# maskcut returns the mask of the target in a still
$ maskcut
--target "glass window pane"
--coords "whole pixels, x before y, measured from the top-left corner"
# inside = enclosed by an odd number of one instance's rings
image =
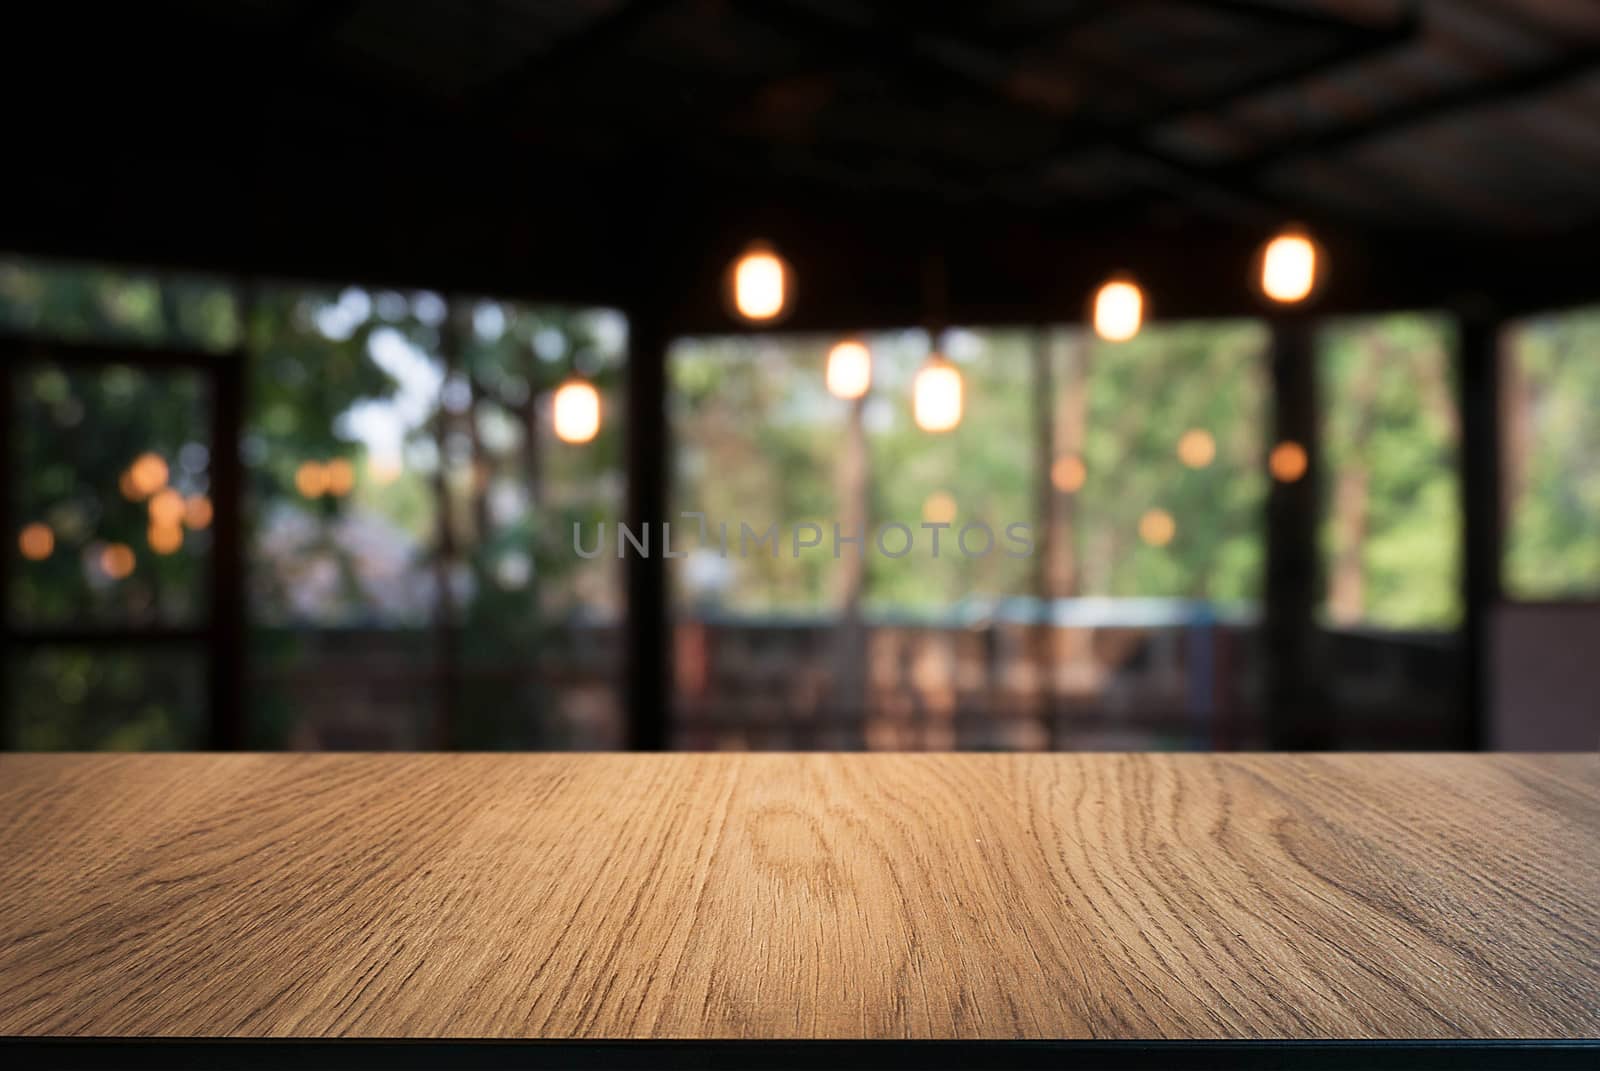
[[[1323,419],[1323,531],[1326,706],[1341,748],[1455,747],[1463,714],[1460,583],[1461,517],[1458,459],[1460,420],[1451,371],[1453,332],[1449,319],[1416,313],[1337,321],[1321,330],[1317,349]]]
[[[19,529],[8,549],[14,557],[8,616],[17,627],[121,627],[152,624],[185,625],[202,623],[206,606],[210,530],[208,406],[204,377],[197,373],[113,365],[89,368],[35,363],[11,371],[15,396],[9,453],[15,488],[13,510]]]
[[[275,286],[256,305],[252,407],[245,442],[254,510],[250,612],[254,635],[252,732],[263,746],[399,748],[426,747],[612,747],[622,741],[616,652],[620,565],[613,559],[590,561],[572,553],[570,521],[616,517],[621,510],[619,378],[626,344],[626,323],[613,312],[527,308],[513,303],[350,288],[337,291]],[[551,428],[551,394],[572,374],[580,374],[600,392],[602,424],[591,442],[567,445]]]
[[[1264,549],[1263,534],[1267,331],[1255,322],[1152,325],[1124,344],[1069,334],[1061,343],[1056,367],[1057,437],[1052,483],[1063,497],[1064,552],[1054,564],[1059,595],[1205,600],[1239,607],[1260,597]]]
[[[206,747],[206,684],[203,654],[193,647],[132,648],[97,645],[50,647],[19,650],[11,658],[11,683],[5,739],[7,748],[23,750],[174,750]]]
[[[1508,509],[1504,584],[1508,597],[1533,600],[1590,599],[1600,596],[1600,307],[1527,319],[1509,331],[1504,389],[1504,491]]]
[[[1061,332],[1053,343],[1050,525],[1040,539],[1051,628],[1038,655],[1057,747],[1259,747],[1263,731],[1255,695],[1258,656],[1255,641],[1265,555],[1264,531],[1268,332],[1257,322],[1151,324],[1128,342],[1109,343],[1083,332]]]
[[[621,381],[627,340],[625,320],[616,312],[532,307],[502,301],[461,301],[457,306],[462,343],[459,372],[445,384],[444,438],[455,575],[453,617],[460,629],[453,641],[459,662],[451,713],[453,746],[472,748],[592,749],[621,747],[624,740],[618,686],[620,667],[621,563],[612,554],[587,559],[573,550],[573,525],[590,532],[623,514]],[[563,442],[554,425],[555,393],[568,383],[575,389],[594,388],[600,401],[598,430],[585,442]]]
[[[711,539],[683,536],[687,557],[668,566],[674,583],[677,744],[686,747],[1004,748],[1221,744],[1251,742],[1249,636],[1261,565],[1264,331],[1255,324],[1156,328],[1125,347],[1103,346],[1062,331],[954,330],[941,343],[962,381],[962,416],[955,428],[935,434],[918,427],[913,400],[930,345],[924,331],[871,334],[872,387],[860,404],[834,397],[827,388],[831,337],[685,339],[670,356],[674,510],[706,513]],[[864,555],[833,536],[855,534],[864,518],[869,527]],[[1049,466],[1054,488],[1045,499],[1040,464]],[[771,528],[777,545],[754,542]]]
[[[445,304],[436,294],[275,286],[261,289],[253,308],[249,405],[243,444],[250,507],[248,612],[251,629],[250,735],[257,746],[412,748],[437,744],[441,681],[433,630],[436,626],[439,455],[432,432],[444,372],[438,349]]]
[[[1431,630],[1454,629],[1460,621],[1460,506],[1457,459],[1460,429],[1450,367],[1452,332],[1445,318],[1405,314],[1335,323],[1320,333],[1319,348],[1325,457],[1323,542],[1327,584],[1324,611],[1332,625]]]

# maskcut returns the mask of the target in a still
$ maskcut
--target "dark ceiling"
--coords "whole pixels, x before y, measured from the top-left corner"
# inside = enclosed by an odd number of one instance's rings
[[[1259,0],[1013,0],[1001,3],[870,3],[858,0],[583,0],[566,3],[235,0],[107,6],[60,2],[9,43],[9,192],[0,208],[0,245],[277,273],[357,277],[626,304],[649,300],[663,274],[703,288],[713,265],[755,233],[788,243],[817,321],[902,319],[918,302],[915,265],[935,250],[950,262],[952,303],[985,319],[1047,315],[1100,272],[1127,267],[1175,282],[1200,265],[1232,271],[1263,233],[1287,219],[1307,221],[1348,257],[1336,300],[1353,306],[1514,289],[1532,265],[1582,269],[1600,210],[1600,4],[1590,0]],[[1177,312],[1233,311],[1222,282],[1196,278],[1166,297]],[[695,325],[712,317],[708,306],[673,313]]]

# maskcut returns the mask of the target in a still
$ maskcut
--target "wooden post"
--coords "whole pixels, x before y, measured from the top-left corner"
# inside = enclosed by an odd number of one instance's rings
[[[1030,642],[1036,691],[1035,715],[1044,737],[1054,750],[1055,738],[1054,668],[1052,654],[1054,600],[1057,594],[1051,575],[1056,544],[1060,537],[1052,472],[1056,449],[1055,406],[1052,366],[1052,334],[1048,325],[1040,324],[1033,331],[1033,363],[1032,367],[1035,501],[1034,511],[1038,527],[1035,546],[1034,572],[1032,588],[1039,607]]]
[[[1462,545],[1461,596],[1462,600],[1463,716],[1457,746],[1467,749],[1486,749],[1490,740],[1488,689],[1490,614],[1501,596],[1501,569],[1504,525],[1501,468],[1501,328],[1496,318],[1480,310],[1457,318],[1457,384],[1462,431],[1458,458],[1461,501]]]
[[[841,546],[835,568],[834,602],[840,615],[834,634],[834,677],[830,709],[821,712],[828,747],[844,747],[847,728],[853,728],[856,747],[864,740],[869,713],[867,699],[867,634],[861,610],[869,532],[869,456],[864,417],[867,395],[849,402],[846,432],[838,463],[837,482],[840,535],[846,537],[861,536],[862,543]],[[833,532],[824,534],[824,542],[831,546]]]
[[[1299,478],[1288,481],[1269,476],[1264,614],[1261,650],[1265,660],[1264,714],[1270,745],[1277,750],[1325,749],[1334,743],[1321,675],[1320,645],[1314,616],[1321,589],[1317,532],[1320,513],[1320,454],[1314,333],[1312,322],[1300,317],[1286,317],[1273,323],[1271,366],[1272,435],[1267,445],[1268,457],[1278,443],[1295,442],[1305,451],[1306,466]]]
[[[668,334],[658,308],[647,306],[630,310],[625,413],[626,521],[635,533],[647,529],[652,533],[651,554],[629,554],[625,559],[626,616],[624,622],[624,706],[627,748],[655,752],[669,748],[669,715],[673,699],[670,651],[672,637],[665,568],[660,547],[662,524],[668,520],[669,439],[666,410]]]
[[[207,636],[210,748],[217,750],[236,750],[247,746],[244,675],[246,655],[245,576],[243,514],[244,477],[240,446],[245,407],[245,381],[249,349],[249,324],[254,304],[246,298],[241,310],[245,343],[238,351],[217,359],[210,373],[212,386],[210,489],[214,508],[210,562],[210,597]]]
[[[458,746],[457,723],[461,686],[457,636],[458,614],[451,582],[458,555],[453,504],[450,496],[447,459],[451,415],[441,401],[434,417],[435,440],[439,459],[434,478],[434,495],[438,510],[437,545],[434,556],[436,589],[435,613],[437,709],[433,748],[442,749]],[[446,383],[460,365],[461,325],[456,311],[457,299],[447,298],[446,314],[440,334],[440,356]]]
[[[16,416],[14,379],[19,373],[17,364],[8,353],[6,362],[0,366],[0,533],[8,541],[18,538],[14,506],[16,491],[14,468],[17,463],[19,442]],[[8,750],[16,746],[13,682],[13,661],[17,651],[10,624],[12,555],[10,545],[0,547],[0,749]]]

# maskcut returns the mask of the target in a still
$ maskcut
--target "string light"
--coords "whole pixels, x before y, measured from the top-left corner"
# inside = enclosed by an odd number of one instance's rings
[[[181,548],[183,541],[182,528],[178,525],[153,524],[149,526],[147,533],[147,541],[152,551],[159,555],[170,555]]]
[[[182,495],[173,488],[168,487],[163,489],[148,500],[148,511],[150,523],[153,527],[167,528],[179,526],[186,512],[186,505]]]
[[[103,547],[98,556],[98,563],[102,572],[111,579],[116,580],[124,579],[132,573],[136,561],[133,550],[124,543],[111,543]]]
[[[1280,482],[1289,483],[1295,482],[1302,478],[1308,468],[1308,458],[1304,447],[1296,441],[1286,440],[1275,445],[1269,455],[1268,465],[1271,475]]]
[[[734,264],[731,273],[731,294],[734,311],[744,319],[756,322],[772,321],[785,311],[788,301],[790,273],[786,263],[770,246],[760,241],[750,244]]]
[[[53,552],[55,544],[54,532],[49,525],[42,522],[32,522],[21,528],[18,539],[19,549],[24,558],[31,561],[41,561],[47,559]]]
[[[1084,462],[1075,455],[1064,455],[1056,459],[1051,466],[1051,480],[1054,487],[1062,493],[1074,493],[1081,489],[1085,482],[1087,474]]]
[[[1138,527],[1140,537],[1147,544],[1154,547],[1163,547],[1171,543],[1176,533],[1176,523],[1171,514],[1163,509],[1155,508],[1147,511],[1141,516]]]
[[[1298,229],[1287,229],[1269,241],[1263,248],[1260,258],[1260,283],[1262,291],[1268,298],[1281,303],[1294,303],[1305,299],[1312,293],[1317,281],[1318,251],[1311,239]]]
[[[1214,460],[1216,451],[1215,440],[1207,430],[1200,428],[1188,429],[1179,439],[1177,446],[1177,456],[1185,466],[1196,469],[1206,467]]]
[[[828,353],[825,377],[828,390],[839,399],[852,400],[860,398],[868,392],[871,382],[871,355],[867,347],[859,341],[847,340],[835,344]]]
[[[125,478],[119,481],[119,487],[124,496],[132,500],[147,498],[166,485],[169,478],[169,469],[165,460],[156,453],[147,452],[136,457],[125,474]]]
[[[1093,322],[1095,333],[1105,340],[1115,342],[1127,341],[1137,334],[1142,324],[1144,305],[1144,297],[1139,287],[1130,279],[1114,279],[1101,286],[1095,296],[1093,310]]]
[[[957,514],[958,506],[952,495],[945,491],[935,491],[925,499],[922,509],[922,517],[924,521],[934,524],[947,524],[953,522]]]
[[[297,469],[294,476],[295,489],[305,498],[318,498],[328,491],[328,476],[325,466],[317,461],[304,461]]]
[[[328,494],[337,497],[342,497],[350,494],[354,487],[355,478],[354,467],[347,458],[335,458],[326,463],[324,469]]]
[[[552,401],[552,423],[557,438],[571,444],[583,444],[592,441],[598,433],[601,423],[601,401],[598,393],[592,384],[578,377],[573,377],[566,380],[555,392]]]
[[[959,371],[947,358],[936,352],[931,352],[913,381],[913,413],[915,422],[920,429],[931,433],[948,432],[958,426],[962,417],[963,385]]]
[[[213,518],[213,506],[208,497],[202,494],[193,496],[185,501],[184,524],[192,530],[202,530],[209,526]]]

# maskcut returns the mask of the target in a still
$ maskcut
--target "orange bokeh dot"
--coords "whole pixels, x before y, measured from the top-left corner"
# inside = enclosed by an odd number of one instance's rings
[[[46,523],[35,522],[24,526],[19,535],[19,548],[24,558],[34,561],[40,561],[47,558],[53,553],[55,542],[53,530]]]
[[[1273,477],[1281,482],[1289,483],[1299,480],[1305,473],[1308,466],[1308,458],[1304,447],[1293,441],[1283,441],[1274,446],[1269,456],[1268,467]]]

